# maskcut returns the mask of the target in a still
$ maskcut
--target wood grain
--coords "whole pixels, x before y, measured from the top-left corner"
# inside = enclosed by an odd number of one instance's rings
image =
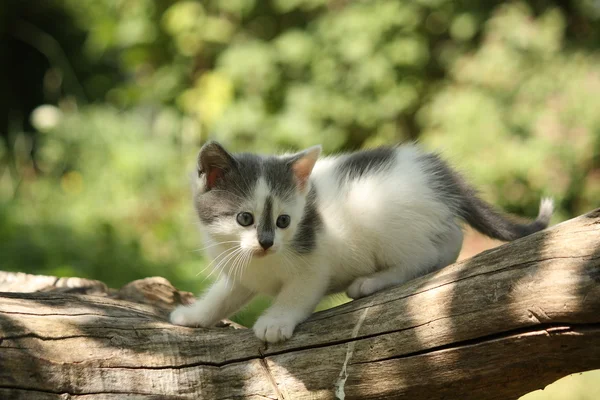
[[[166,321],[167,312],[177,303],[189,301],[192,295],[176,291],[164,278],[153,278],[135,282],[116,292],[95,281],[75,280],[58,285],[58,278],[0,274],[0,327],[0,399],[330,399],[510,399],[542,387],[570,373],[600,368],[600,209],[531,236],[488,251],[392,289],[318,313],[299,326],[292,340],[267,347],[256,339],[251,330],[226,328],[198,329],[174,326]]]

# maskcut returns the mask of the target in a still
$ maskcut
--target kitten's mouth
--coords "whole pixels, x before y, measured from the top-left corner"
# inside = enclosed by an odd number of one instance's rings
[[[258,258],[262,258],[274,252],[269,249],[265,250],[261,249],[260,250],[256,250],[253,252],[253,256]]]

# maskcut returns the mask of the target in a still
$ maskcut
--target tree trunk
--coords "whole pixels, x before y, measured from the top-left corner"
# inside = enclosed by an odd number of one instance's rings
[[[0,275],[0,290],[25,293],[0,293],[0,399],[220,399],[239,398],[262,399],[440,399],[510,399],[542,387],[567,374],[600,367],[600,209],[528,237],[488,251],[392,289],[318,313],[299,326],[292,339],[282,344],[266,346],[255,338],[251,330],[226,327],[206,329],[172,326],[165,319],[173,305],[191,300],[191,294],[177,291],[161,277],[135,281],[117,292],[96,281],[7,274]]]

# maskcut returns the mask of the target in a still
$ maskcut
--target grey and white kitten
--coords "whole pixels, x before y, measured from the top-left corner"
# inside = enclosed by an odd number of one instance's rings
[[[477,196],[475,191],[437,155],[421,151],[415,145],[404,145],[320,158],[321,149],[319,145],[296,154],[265,156],[244,153],[232,155],[216,142],[209,142],[201,149],[198,159],[198,172],[194,187],[194,201],[209,255],[219,276],[211,288],[191,306],[179,306],[171,315],[171,322],[179,325],[209,327],[234,313],[260,292],[275,296],[272,306],[258,319],[253,328],[257,337],[270,343],[290,339],[296,326],[310,315],[325,294],[345,291],[349,297],[356,299],[449,265],[457,259],[464,239],[460,221],[465,221],[482,234],[505,241],[517,239],[546,228],[553,211],[553,202],[548,199],[542,200],[538,217],[531,223],[517,223],[507,218]]]

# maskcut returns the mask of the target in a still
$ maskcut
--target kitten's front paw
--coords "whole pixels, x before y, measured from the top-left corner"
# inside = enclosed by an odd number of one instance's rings
[[[266,315],[260,317],[255,324],[253,328],[256,335],[260,340],[272,343],[281,342],[290,339],[297,324],[294,319],[283,317],[275,317]]]
[[[358,299],[369,295],[381,289],[380,283],[377,279],[366,277],[360,277],[355,279],[351,285],[347,288],[346,292],[347,296],[353,299]]]
[[[177,325],[185,326],[204,327],[209,327],[215,324],[212,321],[206,313],[198,310],[198,307],[193,306],[179,306],[170,314],[169,318],[171,323]]]

